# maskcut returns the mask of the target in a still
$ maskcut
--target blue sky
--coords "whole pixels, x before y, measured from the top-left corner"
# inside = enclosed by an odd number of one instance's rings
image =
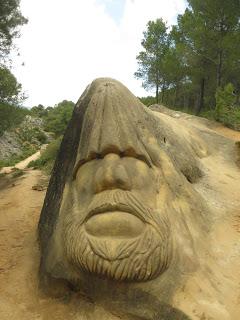
[[[104,4],[105,8],[106,11],[109,16],[111,16],[116,23],[119,24],[124,13],[124,9],[126,1],[124,0],[98,0],[96,1],[100,4]]]
[[[76,102],[87,85],[94,79],[98,77],[111,77],[123,82],[136,96],[145,96],[151,94],[142,88],[141,81],[134,78],[134,73],[137,69],[136,57],[141,49],[141,40],[148,21],[162,18],[169,26],[176,22],[176,15],[184,12],[186,5],[185,0],[58,0],[21,0],[21,11],[29,19],[29,23],[21,29],[22,36],[16,41],[21,56],[13,55],[13,71],[29,99],[24,103],[29,107],[39,104],[50,106],[66,99]]]

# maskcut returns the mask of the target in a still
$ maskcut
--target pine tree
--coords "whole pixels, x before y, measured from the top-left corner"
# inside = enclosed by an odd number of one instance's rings
[[[164,23],[162,19],[158,19],[155,21],[149,21],[147,25],[147,31],[143,32],[144,37],[141,43],[144,49],[138,54],[137,59],[139,67],[137,72],[134,74],[136,78],[143,80],[143,87],[147,89],[151,89],[155,88],[156,96],[156,100],[158,104],[159,100],[159,93],[160,87],[163,91],[166,86],[166,82],[162,70],[164,57],[169,47],[169,43],[166,24]]]

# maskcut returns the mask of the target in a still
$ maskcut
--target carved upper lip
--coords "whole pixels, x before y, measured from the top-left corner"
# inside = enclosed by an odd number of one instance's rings
[[[130,207],[127,205],[122,203],[116,204],[112,205],[114,204],[105,203],[100,206],[97,207],[92,210],[89,211],[85,220],[86,221],[95,215],[108,212],[117,211],[126,212],[135,216],[144,222],[145,222],[145,220],[142,214],[134,210]]]

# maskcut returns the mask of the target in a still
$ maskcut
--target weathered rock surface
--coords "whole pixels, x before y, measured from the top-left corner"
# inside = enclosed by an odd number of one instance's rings
[[[151,110],[146,108],[117,80],[102,78],[94,81],[85,91],[77,103],[63,141],[55,164],[39,222],[39,237],[41,252],[40,279],[41,288],[48,294],[59,296],[75,292],[90,299],[94,305],[104,309],[106,314],[89,313],[89,307],[83,301],[76,319],[84,319],[85,314],[90,319],[108,319],[110,313],[115,317],[123,319],[208,319],[237,320],[239,313],[239,277],[240,249],[239,232],[233,221],[239,218],[240,171],[237,163],[239,156],[236,143],[211,130],[207,122],[196,117],[174,112],[160,106],[152,106]]]
[[[6,130],[0,138],[0,159],[5,159],[9,158],[12,154],[17,154],[21,153],[21,144],[18,138],[17,137],[16,133],[12,132],[8,132]]]

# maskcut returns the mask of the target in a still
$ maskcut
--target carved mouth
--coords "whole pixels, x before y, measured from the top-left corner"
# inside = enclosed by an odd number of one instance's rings
[[[97,208],[96,208],[90,212],[85,223],[85,228],[86,232],[92,236],[98,237],[125,238],[129,238],[138,237],[144,230],[146,225],[142,219],[126,205],[113,205],[105,204]]]
[[[128,213],[133,215],[145,223],[146,221],[143,215],[140,213],[134,210],[130,207],[127,205],[122,203],[114,204],[104,203],[106,204],[102,204],[102,205],[95,208],[88,213],[86,218],[85,221],[86,222],[92,217],[95,215],[101,214],[109,212],[113,212],[115,211]]]

